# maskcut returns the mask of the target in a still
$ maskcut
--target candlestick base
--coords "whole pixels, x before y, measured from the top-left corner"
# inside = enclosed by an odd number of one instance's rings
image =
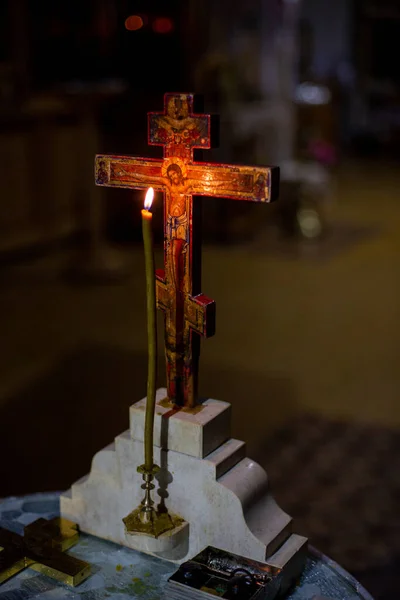
[[[165,509],[155,509],[152,507],[146,510],[146,506],[141,505],[133,511],[126,517],[123,520],[125,527],[126,534],[131,535],[142,535],[151,537],[156,539],[161,535],[178,527],[183,524],[183,519],[176,515],[172,515]]]
[[[167,508],[160,504],[155,510],[153,499],[152,501],[151,493],[155,486],[152,483],[154,477],[160,470],[159,465],[153,464],[149,470],[146,465],[142,465],[137,468],[137,472],[142,474],[144,482],[140,487],[145,491],[145,495],[139,507],[130,513],[127,517],[123,518],[126,534],[131,535],[146,535],[156,539],[161,535],[178,527],[182,524],[184,520],[176,515],[172,516],[169,514]]]

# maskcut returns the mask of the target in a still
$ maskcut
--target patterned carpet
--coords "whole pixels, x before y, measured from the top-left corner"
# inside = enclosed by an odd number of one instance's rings
[[[398,508],[400,499],[400,433],[371,426],[330,421],[316,416],[302,415],[280,430],[270,439],[263,453],[275,496],[280,505],[294,517],[297,531],[308,536],[312,544],[341,564],[345,568],[357,576],[376,598],[394,599],[399,597],[400,577],[398,570],[400,551],[400,513]]]

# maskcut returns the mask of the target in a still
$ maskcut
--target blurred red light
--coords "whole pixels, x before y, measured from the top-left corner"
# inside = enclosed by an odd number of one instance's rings
[[[172,32],[174,28],[174,25],[173,20],[167,17],[159,17],[154,20],[154,21],[152,26],[155,33],[166,34]]]
[[[135,31],[140,29],[143,25],[143,20],[140,16],[136,15],[130,15],[125,21],[125,28],[129,31]]]

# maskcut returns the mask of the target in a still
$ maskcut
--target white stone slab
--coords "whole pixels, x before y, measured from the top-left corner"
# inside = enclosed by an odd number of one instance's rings
[[[184,410],[174,410],[172,406],[159,405],[166,397],[167,393],[166,389],[162,388],[157,391],[154,430],[154,444],[159,447],[187,454],[194,457],[203,458],[213,451],[230,438],[231,408],[229,403],[211,399],[206,400],[193,412],[188,412]],[[132,439],[144,442],[144,429],[146,397],[130,407],[130,427]]]

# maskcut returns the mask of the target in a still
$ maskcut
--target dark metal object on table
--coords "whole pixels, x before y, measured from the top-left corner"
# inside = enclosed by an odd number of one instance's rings
[[[219,597],[229,600],[272,600],[278,596],[283,580],[283,570],[268,564],[249,559],[212,547],[208,547],[191,560],[182,564],[178,570],[168,581],[165,591],[166,600],[183,600],[187,599],[204,600],[214,597]]]
[[[28,567],[68,585],[76,586],[86,579],[91,573],[91,564],[63,553],[79,541],[79,535],[75,524],[63,518],[57,517],[47,521],[41,518],[28,525],[24,529],[24,537],[0,527],[0,584],[6,581],[11,577]]]

